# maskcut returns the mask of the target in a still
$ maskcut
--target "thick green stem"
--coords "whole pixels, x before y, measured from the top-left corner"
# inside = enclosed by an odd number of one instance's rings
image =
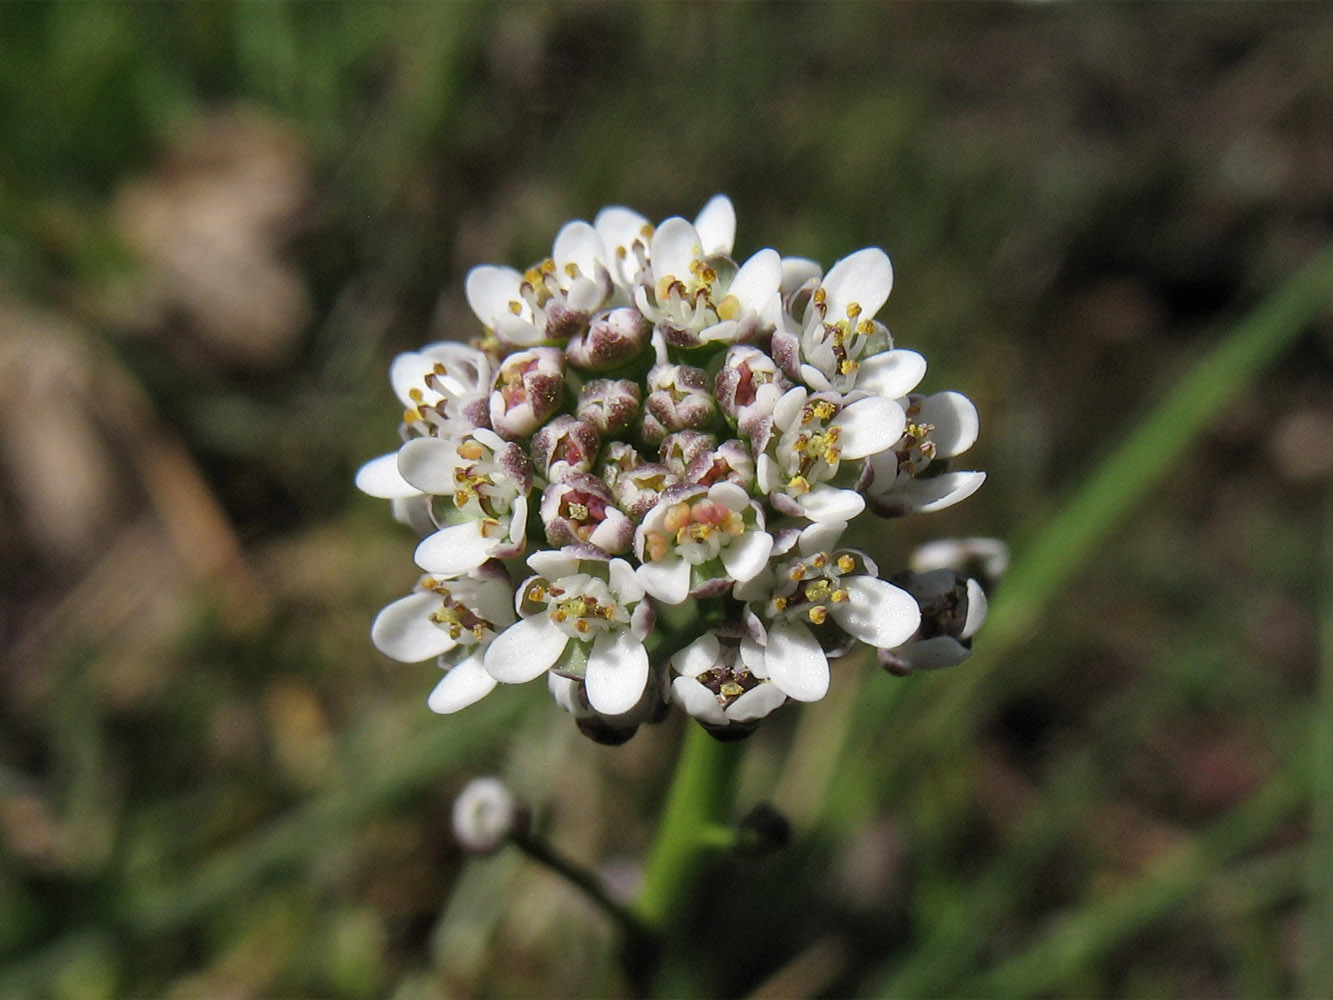
[[[719,837],[723,816],[729,804],[734,775],[743,750],[738,744],[718,742],[697,724],[687,729],[656,837],[647,864],[644,881],[635,909],[641,923],[662,934],[693,892],[701,865],[708,852],[735,845],[735,837]]]

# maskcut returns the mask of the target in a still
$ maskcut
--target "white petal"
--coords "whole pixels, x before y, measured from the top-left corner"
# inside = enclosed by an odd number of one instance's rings
[[[968,610],[960,638],[969,639],[973,637],[984,623],[988,615],[988,601],[985,593],[978,581],[969,578],[967,582]]]
[[[493,690],[498,682],[482,666],[483,655],[479,650],[448,670],[443,678],[436,686],[428,697],[428,707],[438,714],[449,714],[476,703]]]
[[[788,257],[782,259],[782,277],[780,289],[783,295],[787,295],[793,292],[809,281],[819,279],[822,274],[822,268],[817,262],[805,258],[793,257]]]
[[[585,278],[592,279],[596,276],[598,264],[605,261],[606,253],[601,239],[591,225],[581,219],[567,223],[560,231],[554,241],[552,257],[557,267],[557,280],[563,284],[569,281],[565,268],[567,264],[575,264]]]
[[[828,321],[833,322],[846,318],[846,307],[855,302],[861,307],[860,318],[867,319],[873,317],[886,301],[893,283],[893,270],[889,259],[882,249],[872,247],[860,250],[835,263],[823,280]]]
[[[946,391],[927,396],[921,401],[919,413],[916,419],[933,427],[929,437],[936,447],[936,456],[940,458],[955,457],[970,448],[977,438],[979,431],[979,417],[975,406],[965,395],[952,391]]]
[[[941,669],[958,665],[970,656],[971,651],[957,640],[950,636],[941,635],[908,644],[893,651],[895,655],[908,663],[913,670],[925,671]]]
[[[416,487],[418,492],[444,496],[452,495],[456,486],[454,474],[459,462],[455,446],[444,439],[431,437],[409,439],[397,452],[397,469],[403,480]]]
[[[638,213],[622,206],[610,206],[601,210],[594,219],[594,228],[606,249],[612,256],[618,256],[618,251],[622,249],[627,250],[635,241],[643,239],[643,230],[648,224],[648,220]]]
[[[517,622],[501,633],[488,645],[484,657],[484,666],[487,672],[498,681],[504,683],[523,683],[536,678],[553,665],[563,652],[568,642],[568,636],[551,622],[543,613]]]
[[[819,552],[830,552],[836,545],[847,525],[845,520],[816,521],[802,529],[797,542],[800,555],[809,556]]]
[[[750,497],[746,490],[732,482],[723,481],[713,484],[708,490],[708,499],[725,505],[730,511],[742,511],[750,502]]]
[[[901,398],[913,390],[925,375],[927,364],[925,358],[917,352],[903,349],[893,349],[862,359],[857,373],[856,388],[879,394],[892,399]]]
[[[679,674],[690,677],[695,677],[717,665],[721,650],[721,643],[713,632],[706,633],[679,651],[672,657],[670,662],[673,670]]]
[[[642,600],[644,593],[644,589],[637,577],[633,568],[626,560],[617,558],[611,560],[608,566],[608,576],[611,589],[623,603],[632,603]]]
[[[894,399],[878,395],[862,398],[845,407],[832,422],[832,426],[840,428],[838,444],[843,458],[858,459],[884,451],[900,440],[906,425],[906,417],[902,408]]]
[[[773,413],[774,424],[784,431],[791,428],[796,422],[808,396],[808,391],[803,387],[797,386],[787,391],[776,403]]]
[[[764,651],[762,646],[747,634],[742,638],[740,648],[740,661],[754,676],[760,679],[768,679],[768,674],[764,664]]]
[[[688,598],[691,572],[690,564],[678,556],[672,555],[661,560],[640,565],[637,570],[637,577],[643,589],[657,599],[668,605],[680,605]]]
[[[904,497],[910,502],[912,511],[930,512],[946,508],[967,498],[977,491],[985,480],[986,473],[977,471],[959,471],[924,479],[913,479],[902,490]]]
[[[682,280],[691,279],[690,263],[703,255],[700,241],[694,226],[681,217],[673,217],[664,221],[654,232],[650,247],[650,260],[655,278],[660,281],[664,277],[670,275]]]
[[[649,677],[649,659],[643,643],[626,630],[600,635],[594,642],[585,677],[585,687],[589,702],[593,709],[604,715],[619,715],[634,707],[643,695]]]
[[[818,484],[807,494],[797,499],[806,516],[815,521],[849,521],[857,516],[864,510],[865,504],[864,498],[854,491],[841,489],[823,484]]]
[[[799,371],[800,378],[816,391],[828,391],[832,388],[832,384],[827,375],[813,364],[801,364]]]
[[[357,472],[355,482],[358,489],[372,497],[394,500],[420,496],[422,491],[413,486],[404,479],[398,468],[398,451],[375,458],[364,464]]]
[[[525,319],[531,319],[531,310],[519,293],[523,275],[511,268],[488,265],[475,267],[468,273],[465,283],[466,298],[474,313],[485,326],[494,328],[498,317],[507,316],[518,316]],[[514,314],[510,305],[515,302],[519,303],[520,311]]]
[[[417,565],[428,572],[447,577],[460,576],[484,564],[501,539],[486,538],[482,533],[482,521],[469,521],[444,528],[427,537],[417,546],[414,556]]]
[[[439,595],[431,592],[418,592],[392,602],[379,613],[372,626],[371,637],[373,644],[384,654],[402,662],[417,662],[433,658],[453,649],[457,644],[444,629],[433,623],[429,616],[442,605]]]
[[[728,290],[728,294],[735,296],[744,307],[758,311],[763,309],[770,298],[777,295],[782,275],[782,262],[779,254],[774,249],[763,249],[749,258],[736,274]]]
[[[735,581],[747,581],[754,578],[766,565],[773,547],[772,535],[764,531],[748,531],[720,550],[721,561],[729,576]]]
[[[744,693],[727,707],[725,714],[732,721],[743,723],[756,721],[765,717],[788,700],[786,696],[774,683],[763,683]]]
[[[889,649],[904,643],[915,633],[920,624],[920,611],[916,601],[905,591],[883,580],[865,576],[843,577],[842,586],[850,594],[847,602],[830,604],[830,609],[835,620],[849,634],[871,646]]]
[[[672,681],[672,692],[674,698],[688,714],[697,719],[715,725],[721,726],[727,723],[727,717],[714,694],[692,677],[678,676]]]
[[[790,697],[800,701],[817,701],[825,696],[829,683],[829,668],[826,654],[808,628],[798,623],[781,622],[773,624],[768,633],[768,641],[765,652],[765,665],[771,681]]]
[[[730,254],[733,248],[736,225],[736,215],[731,201],[724,195],[714,195],[695,219],[694,227],[697,231],[704,255],[721,254]]]
[[[527,563],[534,573],[549,580],[555,580],[563,576],[571,575],[577,572],[578,560],[562,551],[553,549],[540,549],[532,553],[527,559]]]
[[[421,403],[432,405],[440,401],[441,394],[426,384],[426,377],[434,372],[434,366],[437,360],[423,353],[409,352],[395,356],[390,366],[390,380],[396,395],[405,407],[413,407]],[[413,398],[410,392],[415,389],[423,396],[420,401]],[[450,385],[459,385],[456,380],[450,379]]]

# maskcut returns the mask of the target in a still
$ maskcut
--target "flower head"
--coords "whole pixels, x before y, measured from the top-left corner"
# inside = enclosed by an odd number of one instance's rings
[[[870,557],[841,543],[843,530],[864,511],[892,517],[954,504],[981,485],[982,472],[954,472],[950,465],[978,436],[977,410],[959,392],[920,393],[927,362],[915,351],[896,347],[879,316],[893,285],[893,266],[878,247],[853,252],[825,272],[817,263],[767,250],[733,257],[737,220],[730,200],[718,195],[692,221],[676,216],[657,224],[619,205],[561,228],[548,257],[523,270],[486,264],[468,272],[464,291],[480,325],[471,344],[438,343],[395,358],[389,378],[401,406],[400,447],[363,465],[357,486],[392,503],[395,516],[421,535],[414,558],[426,575],[376,618],[371,638],[386,655],[405,660],[436,659],[445,673],[427,700],[435,711],[453,713],[503,685],[545,678],[553,696],[594,739],[618,743],[677,704],[722,739],[744,735],[785,701],[823,698],[831,679],[830,661],[858,647],[874,649],[889,670],[925,669],[964,657],[984,612],[984,595],[968,577],[931,567],[883,580]]]

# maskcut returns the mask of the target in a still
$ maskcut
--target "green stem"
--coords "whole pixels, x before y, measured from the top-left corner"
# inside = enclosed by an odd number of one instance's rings
[[[729,845],[717,836],[721,818],[729,804],[734,775],[742,753],[740,745],[717,741],[698,725],[688,726],[656,838],[650,854],[635,911],[641,923],[661,935],[688,900],[707,853]]]

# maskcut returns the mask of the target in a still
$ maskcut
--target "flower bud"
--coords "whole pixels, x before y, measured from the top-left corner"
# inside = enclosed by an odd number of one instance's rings
[[[600,446],[598,434],[592,426],[564,413],[546,424],[532,436],[531,453],[536,468],[549,482],[565,478],[571,473],[586,473],[591,470]]]
[[[650,443],[660,443],[667,433],[688,429],[703,429],[711,426],[716,419],[716,402],[711,391],[710,379],[702,369],[686,365],[659,364],[650,370],[647,379],[649,392],[644,404],[643,437]]]
[[[709,454],[717,443],[717,439],[712,435],[693,430],[685,430],[672,433],[666,436],[659,447],[659,457],[663,465],[678,477],[685,478],[689,466],[699,457]]]
[[[491,424],[496,432],[509,439],[528,437],[557,411],[562,398],[564,383],[564,355],[559,349],[538,347],[510,354],[505,360],[496,375],[489,402]]]
[[[475,779],[466,786],[455,800],[452,812],[452,822],[455,835],[461,846],[470,851],[482,854],[492,853],[502,847],[509,838],[526,827],[527,818],[526,811],[500,780],[492,777]]]
[[[580,473],[571,473],[564,481],[551,483],[543,493],[540,512],[548,542],[555,547],[588,543],[611,555],[628,551],[635,527],[622,511],[615,506],[611,495],[597,477]]]
[[[645,349],[649,342],[651,326],[638,311],[632,308],[623,307],[595,316],[587,330],[575,333],[569,340],[566,350],[566,358],[572,366],[581,370],[595,372],[609,370],[625,363]]]
[[[791,385],[772,358],[757,348],[746,345],[734,345],[729,348],[715,380],[716,394],[721,410],[748,436],[753,436],[753,430],[763,418],[771,416],[776,402]]]
[[[662,464],[645,462],[642,457],[632,446],[617,441],[609,447],[601,469],[602,478],[607,483],[618,506],[634,521],[640,521],[656,504],[664,491],[680,483],[680,477]]]
[[[719,482],[731,482],[749,491],[754,487],[756,479],[756,468],[754,459],[748,447],[740,440],[733,439],[721,443],[714,448],[697,453],[690,461],[685,470],[684,478],[686,482],[710,486]]]
[[[594,427],[601,435],[608,437],[616,436],[628,430],[639,412],[641,393],[638,384],[630,380],[594,379],[585,384],[580,391],[577,407],[577,417]]]

